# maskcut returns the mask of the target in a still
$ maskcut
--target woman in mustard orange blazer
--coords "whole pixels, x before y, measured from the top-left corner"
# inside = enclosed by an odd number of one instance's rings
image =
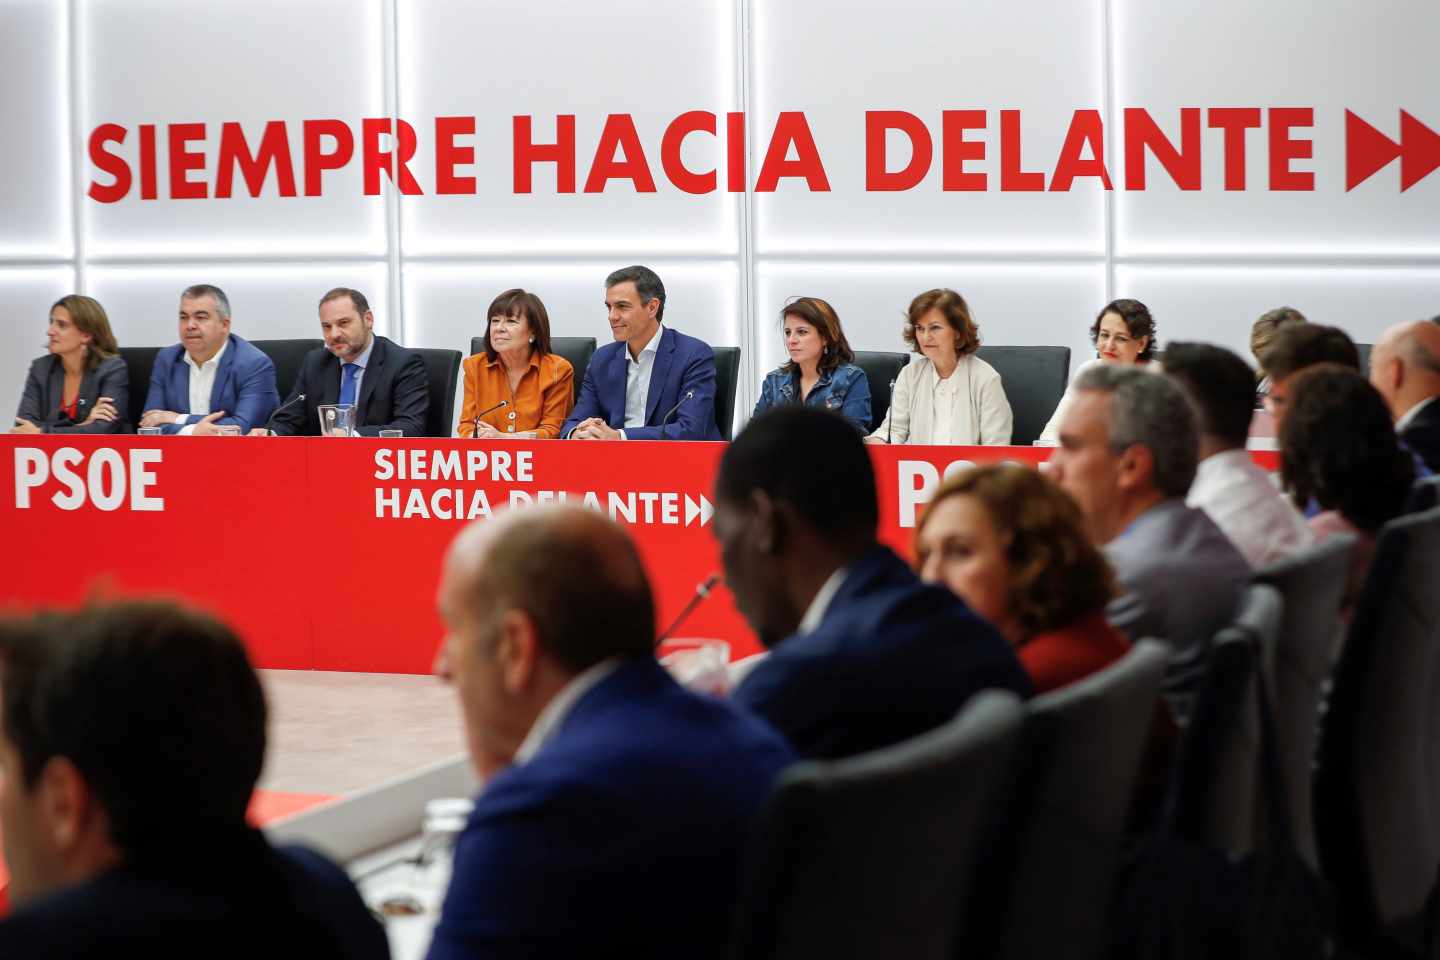
[[[537,296],[517,287],[500,294],[490,306],[483,350],[463,362],[464,396],[458,434],[466,438],[556,438],[574,403],[572,366],[567,360],[550,352],[550,332],[547,311]],[[507,404],[495,409],[502,400]]]

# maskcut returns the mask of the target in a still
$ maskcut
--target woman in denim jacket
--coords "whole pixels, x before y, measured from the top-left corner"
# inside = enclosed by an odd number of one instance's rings
[[[854,355],[845,337],[835,310],[824,300],[803,296],[786,305],[782,312],[782,329],[789,361],[766,375],[753,416],[757,416],[774,406],[786,404],[802,404],[831,410],[845,418],[863,435],[870,429],[871,401],[868,381],[863,371],[853,363]]]

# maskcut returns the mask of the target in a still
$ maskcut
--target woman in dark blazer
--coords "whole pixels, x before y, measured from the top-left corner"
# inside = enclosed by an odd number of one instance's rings
[[[91,297],[70,294],[52,305],[48,329],[49,353],[32,362],[11,433],[129,433],[128,413],[129,399],[128,373],[102,305]]]

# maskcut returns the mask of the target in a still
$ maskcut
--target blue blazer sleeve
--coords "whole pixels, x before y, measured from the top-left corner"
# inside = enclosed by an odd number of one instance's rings
[[[256,349],[255,356],[247,356],[244,368],[240,367],[240,357],[236,358],[235,378],[238,384],[233,408],[225,408],[226,416],[214,421],[218,425],[238,425],[244,433],[257,426],[263,426],[279,402],[274,363],[268,356]]]
[[[843,397],[843,403],[839,412],[848,421],[863,435],[869,433],[871,421],[871,396],[867,377],[861,371],[859,375],[854,377]]]
[[[597,356],[588,364],[582,383],[579,399],[563,425],[560,434],[560,439],[568,439],[572,431],[584,420],[602,415],[599,406],[598,389],[595,379],[598,364],[595,361]]]
[[[715,417],[716,374],[713,350],[701,341],[691,339],[685,346],[688,355],[681,359],[684,365],[677,393],[657,412],[661,417],[676,403],[681,404],[664,428],[647,426],[625,429],[626,438],[633,440],[720,440]],[[680,400],[692,390],[695,394],[688,400]]]

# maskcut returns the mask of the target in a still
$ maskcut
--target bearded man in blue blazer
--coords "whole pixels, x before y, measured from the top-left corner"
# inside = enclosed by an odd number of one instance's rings
[[[722,440],[715,417],[716,376],[714,352],[708,344],[662,325],[666,294],[659,276],[645,266],[637,265],[619,269],[606,278],[606,304],[614,341],[597,350],[587,367],[578,402],[561,430],[561,437],[578,439],[691,440]]]
[[[437,599],[448,631],[436,671],[457,688],[471,758],[485,785],[455,848],[455,863],[429,960],[512,957],[722,958],[726,955],[749,829],[779,771],[795,758],[780,736],[732,703],[685,690],[655,660],[655,613],[650,587],[633,542],[615,521],[579,507],[531,507],[466,527],[451,546]]]
[[[159,427],[166,434],[203,435],[218,433],[220,426],[238,426],[242,433],[264,424],[279,402],[274,363],[264,353],[230,331],[231,313],[229,301],[222,289],[205,283],[187,288],[181,295],[179,314],[180,343],[160,350],[155,359],[140,427]]]

